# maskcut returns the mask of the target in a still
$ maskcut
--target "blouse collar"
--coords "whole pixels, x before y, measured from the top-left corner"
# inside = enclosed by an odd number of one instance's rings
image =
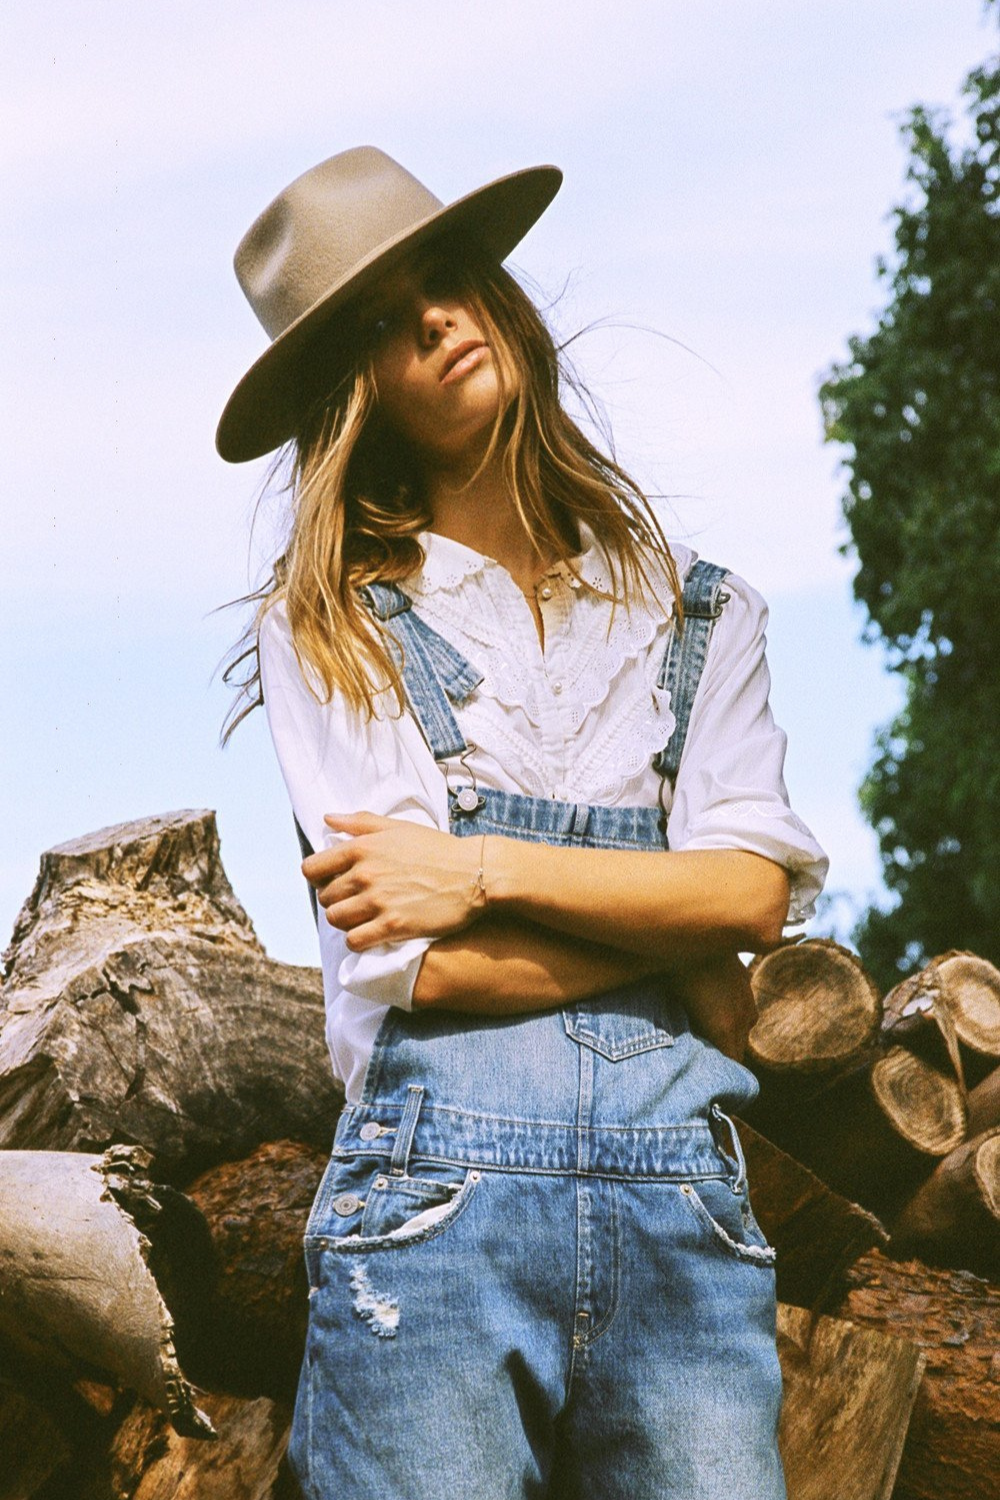
[[[507,570],[493,558],[454,540],[425,529],[417,535],[425,553],[424,567],[407,582],[415,591],[424,594],[457,587],[468,577],[487,572],[507,574]],[[610,590],[612,574],[604,553],[590,528],[579,522],[583,550],[571,558],[554,564],[548,572],[562,572],[568,579],[571,575],[570,563],[584,583],[599,591]]]
[[[424,595],[460,587],[468,577],[488,573],[508,579],[510,575],[500,563],[491,557],[450,538],[424,529],[417,535],[425,554],[424,566],[407,580],[407,586],[412,592]],[[570,559],[557,562],[548,572],[561,574],[568,580],[573,575],[567,563],[572,563],[577,575],[588,586],[599,593],[610,593],[613,575],[605,553],[593,532],[584,521],[579,521],[582,550]],[[682,544],[671,542],[671,550],[678,570],[683,580],[698,554]]]

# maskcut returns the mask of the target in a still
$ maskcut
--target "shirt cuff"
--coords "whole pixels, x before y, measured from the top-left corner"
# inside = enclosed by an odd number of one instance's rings
[[[341,960],[337,973],[339,987],[357,997],[375,1004],[393,1006],[403,1010],[412,1010],[413,994],[418,972],[424,955],[433,940],[429,938],[416,938],[399,943],[379,945],[360,953],[348,952]]]

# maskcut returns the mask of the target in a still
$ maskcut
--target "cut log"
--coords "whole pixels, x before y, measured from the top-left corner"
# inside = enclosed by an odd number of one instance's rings
[[[208,1171],[188,1187],[189,1196],[203,1214],[212,1234],[219,1275],[213,1307],[197,1342],[178,1340],[178,1349],[185,1371],[204,1388],[249,1397],[265,1396],[293,1403],[303,1355],[308,1317],[308,1290],[302,1243],[309,1211],[329,1155],[298,1143],[280,1142],[264,1145],[242,1161],[223,1164]]]
[[[941,1162],[892,1225],[891,1251],[898,1256],[917,1253],[925,1260],[994,1276],[1000,1274],[1000,1129],[993,1129],[961,1145]]]
[[[839,1319],[823,1316],[814,1323],[806,1310],[780,1305],[778,1315],[778,1349],[785,1389],[778,1437],[790,1500],[890,1500],[914,1401],[924,1368],[924,1357],[912,1341],[855,1326]]]
[[[968,1097],[968,1133],[971,1138],[1000,1126],[1000,1068],[995,1069],[971,1091]]]
[[[967,1273],[931,1269],[917,1261],[894,1262],[875,1249],[864,1256],[847,1274],[848,1289],[836,1313],[862,1326],[907,1337],[923,1350],[928,1364],[917,1394],[893,1500],[984,1500],[995,1495],[1000,1465],[1000,1347],[1000,1288]],[[836,1486],[828,1494],[840,1497]]]
[[[740,1119],[737,1126],[745,1154],[753,1209],[764,1235],[777,1251],[776,1268],[778,1296],[783,1302],[814,1309],[821,1309],[834,1286],[840,1294],[840,1273],[870,1247],[888,1243],[888,1233],[876,1216],[834,1192],[813,1173]]]
[[[325,1038],[320,971],[276,962],[265,954],[223,871],[213,813],[185,812],[125,824],[58,847],[43,855],[38,880],[17,921],[0,998],[0,1147],[98,1152],[113,1141],[137,1142],[152,1151],[154,1178],[175,1183],[219,1160],[242,1156],[266,1139],[295,1138],[328,1150],[343,1094],[334,1084]]]
[[[13,1348],[33,1362],[76,1374],[99,1371],[145,1396],[168,1415],[180,1433],[203,1438],[213,1433],[179,1364],[174,1341],[174,1321],[153,1275],[154,1252],[150,1237],[139,1228],[137,1219],[151,1231],[154,1219],[174,1216],[172,1235],[196,1256],[201,1243],[203,1277],[210,1276],[211,1243],[197,1209],[177,1193],[166,1215],[144,1173],[150,1158],[140,1148],[115,1147],[100,1157],[79,1153],[0,1151],[0,1332]],[[171,1276],[162,1245],[157,1255],[163,1271],[181,1291],[189,1269],[182,1264]],[[205,1304],[196,1291],[193,1299],[197,1314]]]
[[[759,1015],[749,1037],[748,1051],[751,1064],[774,1072],[826,1073],[846,1067],[866,1054],[877,1034],[881,1017],[881,996],[855,954],[829,939],[812,939],[781,947],[755,960],[749,971]]]
[[[807,1091],[771,1088],[769,1079],[762,1078],[761,1096],[745,1110],[752,1125],[809,1169],[836,1192],[870,1210],[888,1224],[932,1171],[935,1159],[914,1148],[891,1125],[876,1098],[871,1084],[872,1060],[826,1081],[816,1079]]]
[[[872,1066],[871,1084],[876,1099],[894,1129],[917,1150],[931,1156],[945,1156],[965,1139],[967,1124],[965,1095],[961,1084],[951,1069],[934,1064],[900,1046],[895,1046]]]
[[[935,958],[921,971],[895,987],[885,999],[883,1028],[893,1039],[914,1047],[928,1034],[928,1024],[932,1019],[945,1033],[951,1028],[962,1048],[963,1062],[981,1077],[984,1065],[980,1059],[1000,1057],[1000,971],[986,960],[968,952],[953,950]],[[971,1085],[979,1080],[974,1076],[966,1081]],[[966,1048],[975,1055],[971,1060],[966,1056]]]

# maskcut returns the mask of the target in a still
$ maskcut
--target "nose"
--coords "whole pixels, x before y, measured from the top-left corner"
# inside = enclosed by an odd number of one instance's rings
[[[420,312],[420,329],[421,341],[426,348],[431,348],[440,343],[447,333],[454,330],[457,325],[454,317],[436,304],[428,303]]]

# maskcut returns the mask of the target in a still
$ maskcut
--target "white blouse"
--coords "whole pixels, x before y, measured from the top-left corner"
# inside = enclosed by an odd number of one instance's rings
[[[668,691],[656,687],[674,602],[662,572],[654,573],[660,605],[615,606],[592,590],[611,587],[607,560],[590,532],[583,530],[584,551],[573,560],[582,584],[562,561],[545,574],[536,591],[545,630],[541,645],[530,605],[505,568],[496,561],[437,533],[422,532],[425,566],[401,583],[419,616],[457,648],[485,677],[468,700],[452,709],[470,752],[446,765],[452,790],[474,779],[483,788],[611,806],[657,805],[661,779],[650,763],[675,726]],[[762,854],[788,869],[792,886],[788,925],[798,925],[812,914],[829,862],[807,826],[791,811],[782,775],[787,738],[771,717],[765,647],[766,604],[744,580],[729,573],[723,586],[731,596],[714,626],[675,790],[663,785],[669,849],[740,849]],[[394,718],[394,699],[384,696],[375,719],[366,722],[337,696],[323,705],[309,692],[296,658],[284,606],[279,602],[265,616],[259,638],[261,678],[269,727],[295,814],[314,849],[329,847],[340,837],[323,823],[323,814],[368,811],[448,830],[447,783],[410,712]],[[376,1032],[389,1006],[410,1007],[417,971],[431,939],[413,939],[354,954],[320,912],[319,939],[326,1003],[326,1035],[335,1075],[344,1082],[348,1101],[357,1101]],[[685,578],[698,554],[680,544],[671,544],[678,571]]]

